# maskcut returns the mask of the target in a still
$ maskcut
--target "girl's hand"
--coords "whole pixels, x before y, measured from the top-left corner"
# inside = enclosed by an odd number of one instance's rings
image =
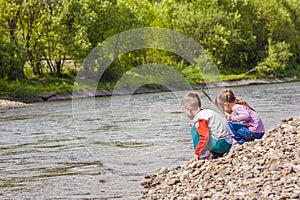
[[[226,116],[225,116],[228,121],[231,121],[231,115],[227,113],[226,112]]]

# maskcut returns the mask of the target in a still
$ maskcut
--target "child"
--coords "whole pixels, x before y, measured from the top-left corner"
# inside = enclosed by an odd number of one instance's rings
[[[182,108],[186,116],[192,120],[193,120],[193,124],[191,128],[191,132],[194,146],[194,157],[189,161],[192,162],[197,161],[201,155],[207,151],[209,155],[208,158],[212,158],[213,156],[220,155],[222,156],[225,153],[229,151],[232,145],[232,135],[229,128],[226,123],[223,117],[216,112],[212,110],[208,109],[201,109],[201,102],[198,93],[190,92],[185,95],[182,100],[181,103]]]
[[[256,139],[261,139],[265,133],[264,126],[261,119],[254,109],[249,106],[246,101],[236,98],[232,90],[228,89],[224,89],[216,98],[215,103],[223,110],[227,113],[225,118],[229,121],[228,124],[231,130],[234,135],[234,139],[240,144],[242,144],[247,141],[252,141]]]

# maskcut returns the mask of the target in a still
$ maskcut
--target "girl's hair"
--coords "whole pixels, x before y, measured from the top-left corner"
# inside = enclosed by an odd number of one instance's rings
[[[216,97],[215,102],[217,106],[223,110],[224,110],[224,103],[227,102],[231,103],[236,102],[237,104],[241,104],[246,106],[250,108],[251,110],[255,111],[244,99],[240,98],[236,98],[232,90],[228,89],[225,89]]]
[[[184,107],[191,107],[193,109],[199,109],[197,108],[201,107],[201,101],[198,93],[194,92],[190,92],[186,94],[183,98],[181,102],[181,106]]]

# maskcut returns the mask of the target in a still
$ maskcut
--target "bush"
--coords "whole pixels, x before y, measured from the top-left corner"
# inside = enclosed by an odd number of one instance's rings
[[[22,47],[17,45],[14,43],[1,41],[0,44],[0,78],[7,78],[11,80],[16,80],[24,77],[24,73],[23,69],[25,64],[26,59],[25,55],[25,51]]]
[[[19,80],[13,81],[9,81],[1,80],[0,78],[0,96],[3,97],[9,97],[25,99],[30,99],[37,96],[41,93],[42,90],[41,87],[37,87],[36,84],[32,84],[27,81],[24,80],[20,81]]]
[[[269,41],[268,57],[265,58],[263,62],[259,63],[260,64],[256,67],[259,76],[263,76],[266,75],[272,77],[281,77],[286,76],[286,74],[285,69],[286,71],[288,64],[289,66],[289,61],[292,54],[289,50],[289,44],[283,41],[284,42],[277,42],[274,46],[270,40]]]

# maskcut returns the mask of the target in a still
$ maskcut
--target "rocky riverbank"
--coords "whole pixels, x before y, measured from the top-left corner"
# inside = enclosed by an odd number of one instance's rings
[[[0,110],[3,110],[15,108],[19,108],[24,107],[32,105],[30,104],[25,103],[21,102],[8,100],[1,100],[0,98]]]
[[[145,180],[140,184],[147,189],[140,200],[169,199],[254,199],[300,199],[300,115],[284,121],[275,128],[266,132],[263,139],[241,145],[235,144],[227,155],[221,158],[210,160],[203,160],[170,169],[159,169],[154,173],[145,176]]]

